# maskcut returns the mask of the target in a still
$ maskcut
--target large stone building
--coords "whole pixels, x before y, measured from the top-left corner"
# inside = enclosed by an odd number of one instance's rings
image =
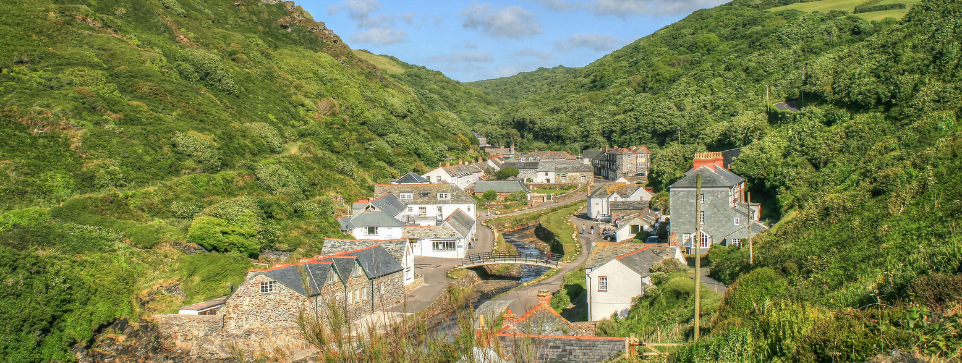
[[[482,178],[485,170],[488,166],[484,163],[474,164],[462,164],[439,167],[421,176],[430,182],[437,183],[445,182],[453,184],[462,189],[476,182]]]
[[[375,311],[385,310],[401,302],[404,298],[403,281],[403,269],[400,263],[380,245],[328,255],[321,255],[290,265],[279,265],[263,270],[251,270],[246,279],[227,299],[222,309],[217,313],[223,317],[223,328],[235,333],[247,331],[262,331],[266,329],[296,328],[298,314],[302,311],[320,319],[325,319],[332,308],[341,309],[352,322]]]
[[[325,238],[321,251],[321,255],[334,255],[344,252],[358,250],[373,247],[379,245],[399,262],[404,270],[403,275],[403,284],[407,286],[415,281],[415,257],[408,240],[403,238],[384,240],[376,240],[354,239],[356,240],[343,239]]]
[[[745,194],[745,180],[726,169],[724,157],[719,151],[695,154],[693,169],[687,172],[685,177],[669,186],[671,232],[681,237],[681,245],[692,251],[695,246],[692,240],[700,230],[699,241],[704,253],[714,244],[739,246],[743,240],[768,228],[759,222],[760,204],[746,203]],[[701,175],[701,194],[696,196],[696,178]],[[696,216],[696,202],[699,210]]]
[[[623,177],[632,182],[647,182],[651,163],[651,154],[648,148],[644,146],[634,146],[626,148],[620,148],[616,146],[612,149],[607,149],[602,152],[587,150],[583,153],[586,155],[593,155],[591,162],[595,175],[608,180],[617,180]]]

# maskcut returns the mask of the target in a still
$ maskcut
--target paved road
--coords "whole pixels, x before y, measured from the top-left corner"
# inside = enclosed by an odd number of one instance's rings
[[[724,295],[727,291],[728,287],[707,275],[711,272],[709,268],[701,268],[701,280],[702,284],[719,294]]]

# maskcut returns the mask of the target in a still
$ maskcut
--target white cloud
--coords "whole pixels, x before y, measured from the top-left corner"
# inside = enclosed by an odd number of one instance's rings
[[[642,15],[673,15],[686,14],[699,9],[713,7],[727,2],[730,0],[597,0],[592,6],[591,11],[597,15],[612,15],[624,18],[631,16]]]
[[[532,2],[537,3],[543,7],[553,10],[558,11],[571,11],[580,9],[584,8],[586,4],[576,2],[561,0],[529,0]]]
[[[367,43],[381,45],[389,45],[406,41],[407,37],[406,31],[402,29],[373,28],[351,35],[350,38],[351,42],[358,43]]]
[[[415,19],[416,13],[413,11],[409,11],[411,12],[407,12],[402,15],[402,20],[407,23],[411,25],[413,25]]]
[[[452,53],[433,56],[428,58],[428,60],[437,63],[452,65],[454,64],[473,63],[492,63],[494,60],[490,52],[450,52]]]
[[[555,48],[560,51],[567,52],[575,48],[586,48],[598,51],[608,51],[616,49],[619,46],[620,40],[614,36],[596,33],[582,34],[577,33],[566,39],[558,39],[555,43]]]
[[[469,40],[466,40],[464,46],[465,48],[472,49],[477,49],[479,44],[473,43]]]
[[[518,6],[506,7],[492,10],[490,3],[481,5],[473,1],[470,7],[462,11],[459,16],[465,18],[462,27],[466,28],[479,29],[484,33],[496,38],[519,38],[543,33],[540,25],[537,19],[537,15]]]
[[[377,0],[347,0],[337,5],[331,5],[328,9],[328,14],[333,15],[340,11],[346,11],[349,18],[355,21],[357,27],[362,29],[377,28],[389,28],[393,26],[396,20],[396,15],[393,13],[387,13],[371,16],[380,9],[381,5]]]
[[[514,52],[513,51],[512,55],[520,57],[532,57],[537,58],[543,60],[547,60],[552,57],[552,53],[547,51],[540,51],[530,47],[528,47]]]

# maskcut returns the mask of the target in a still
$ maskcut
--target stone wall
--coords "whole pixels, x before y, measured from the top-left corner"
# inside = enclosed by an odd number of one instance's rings
[[[305,297],[279,283],[277,284],[279,292],[265,293],[260,293],[260,282],[273,281],[265,275],[258,275],[242,283],[226,302],[220,313],[224,318],[225,329],[234,332],[242,332],[248,330],[258,330],[268,327],[276,328],[291,327],[296,327],[296,319],[301,309],[313,309],[311,302]]]
[[[521,361],[566,362],[579,363],[600,362],[621,355],[627,348],[627,338],[559,336],[551,336],[499,335],[504,354],[514,360]]]
[[[409,284],[404,286],[404,293],[405,295],[410,293],[424,284],[424,276],[421,274],[415,274],[415,276],[414,281]]]

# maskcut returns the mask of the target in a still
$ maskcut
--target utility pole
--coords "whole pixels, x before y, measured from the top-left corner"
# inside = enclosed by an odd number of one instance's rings
[[[750,265],[753,264],[753,252],[752,235],[752,231],[751,226],[753,221],[752,210],[750,204],[750,192],[747,192],[746,202],[748,214],[748,236],[750,259]]]
[[[769,93],[769,86],[770,85],[766,84],[766,108],[768,112],[770,112],[770,108]]]
[[[680,131],[680,127],[681,126],[677,127],[678,139],[678,143],[681,144],[681,136]]]
[[[696,173],[695,220],[696,228],[695,237],[692,243],[696,245],[695,252],[695,287],[694,318],[694,340],[698,341],[700,334],[700,289],[701,281],[700,277],[701,257],[700,239],[701,211],[700,205],[701,201],[701,175]]]

